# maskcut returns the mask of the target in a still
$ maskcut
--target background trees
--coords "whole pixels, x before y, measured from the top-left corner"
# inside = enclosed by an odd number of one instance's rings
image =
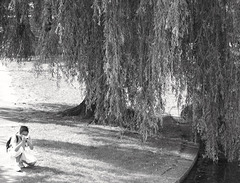
[[[174,88],[180,99],[182,90],[187,86],[187,102],[193,105],[193,129],[198,131],[206,141],[206,152],[210,158],[217,160],[221,152],[230,160],[238,158],[239,140],[239,112],[240,102],[239,97],[240,93],[239,50],[239,0],[233,0],[133,0],[33,0],[3,0],[0,5],[0,37],[1,45],[0,52],[2,56],[14,58],[27,58],[34,56],[51,63],[64,65],[65,74],[73,76],[79,73],[79,81],[86,83],[86,97],[83,103],[95,110],[94,116],[98,123],[115,124],[138,130],[143,135],[144,139],[156,131],[158,127],[156,113],[161,114],[163,106],[162,97],[167,76],[171,76],[175,81]],[[131,120],[126,117],[131,112]]]

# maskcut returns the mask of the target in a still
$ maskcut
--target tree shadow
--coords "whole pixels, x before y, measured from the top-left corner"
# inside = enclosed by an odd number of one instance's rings
[[[0,182],[3,183],[13,182],[17,182],[18,175],[17,177],[17,175],[13,175],[11,174],[10,176],[9,171],[9,170],[4,167],[5,166],[0,166]]]
[[[119,146],[119,144],[113,144],[89,145],[89,146],[78,143],[72,143],[59,141],[49,140],[44,140],[36,139],[35,145],[42,149],[44,149],[58,155],[90,160],[98,162],[104,162],[110,166],[103,166],[95,164],[96,169],[109,169],[106,171],[113,171],[122,170],[127,172],[138,173],[140,172],[144,174],[152,170],[143,169],[144,165],[146,168],[146,164],[152,164],[149,162],[154,162],[158,161],[159,165],[165,163],[164,158],[159,154],[154,153],[146,149],[136,148],[131,147],[133,146],[127,145],[123,146]],[[89,168],[87,164],[78,162],[79,166],[85,166]],[[137,170],[136,167],[140,167]]]
[[[88,138],[94,142],[93,144],[89,143],[81,143],[81,140],[74,142],[68,142],[68,139],[60,139],[59,141],[50,139],[49,140],[39,139],[34,139],[34,144],[43,152],[51,152],[48,154],[64,157],[70,157],[78,160],[75,165],[79,167],[84,167],[89,171],[96,171],[100,174],[103,172],[118,172],[123,173],[121,171],[140,174],[155,174],[153,165],[158,167],[159,169],[163,169],[169,159],[165,159],[161,154],[154,153],[150,150],[151,147],[160,148],[155,144],[148,148],[142,147],[141,141],[139,141],[139,134],[130,133],[126,133],[121,137],[121,128],[112,128],[108,126],[106,127],[99,125],[90,125],[89,128],[83,128],[78,131],[72,132],[78,135],[83,134],[88,136]],[[41,104],[41,107],[19,108],[10,108],[4,107],[0,108],[0,118],[15,122],[30,123],[53,124],[74,127],[78,127],[83,124],[87,124],[89,120],[84,120],[79,118],[65,117],[59,116],[58,112],[71,106],[55,104]],[[34,176],[26,178],[26,180],[34,182],[35,178],[43,181],[49,178],[49,174],[68,174],[69,173],[58,169],[45,166],[38,166],[31,168],[26,168],[22,170]],[[94,168],[86,163],[79,160],[88,160],[94,163]],[[86,175],[81,171],[79,172],[73,172],[80,177]],[[50,172],[47,174],[41,174],[41,172]],[[97,162],[104,162],[102,164]]]
[[[89,128],[84,128],[84,131],[80,132],[74,132],[78,135],[80,135],[84,133],[87,134],[91,134],[91,139],[102,144],[115,144],[130,143],[143,144],[143,142],[141,140],[141,136],[140,134],[128,131],[115,127],[106,126],[96,125],[91,125],[87,127]]]
[[[46,180],[50,178],[54,175],[62,175],[60,174],[68,175],[73,175],[79,177],[84,177],[84,175],[79,173],[71,173],[71,174],[64,171],[58,169],[45,166],[41,166],[37,165],[38,166],[31,166],[23,168],[22,167],[22,172],[18,172],[14,171],[15,170],[11,168],[7,168],[3,166],[0,166],[0,182],[3,183],[28,182],[28,183],[37,182],[50,182]],[[56,183],[58,182],[62,182],[60,181],[56,181]],[[55,181],[50,181],[53,182]]]
[[[38,104],[34,104],[29,107],[17,107],[13,108],[1,107],[0,110],[0,118],[15,122],[28,123],[54,124],[72,127],[79,127],[79,125],[88,124],[91,122],[91,119],[84,119],[78,116],[70,117],[72,116],[62,116],[58,113],[73,106],[59,104],[43,103]],[[163,120],[163,127],[159,129],[159,134],[165,137],[174,138],[181,138],[185,139],[190,140],[191,134],[191,125],[178,125],[176,121],[171,117],[164,117]],[[90,125],[89,132],[90,130],[94,134],[98,133],[95,131],[101,131],[101,135],[103,135],[104,128],[102,128],[98,125]],[[134,135],[140,138],[139,134],[131,134],[132,137]],[[106,135],[108,135],[109,131],[112,132],[108,128]],[[114,130],[114,134],[118,131]],[[119,132],[120,134],[120,129]]]
[[[44,172],[46,175],[46,173],[49,174],[47,173],[56,174],[61,174],[70,175],[70,174],[64,171],[60,170],[56,168],[53,168],[45,166],[36,165],[34,166],[28,166],[24,168],[22,168],[22,171],[27,173],[30,174],[28,173],[33,173],[35,174]],[[80,177],[84,177],[84,175],[79,173],[74,173],[74,175]]]
[[[59,112],[68,108],[72,107],[73,106],[58,104],[44,103],[42,104],[36,104],[29,107],[17,107],[13,108],[1,107],[0,110],[0,118],[14,122],[29,123],[34,123],[51,124],[55,124],[59,125],[75,127],[81,124],[89,123],[89,119],[83,119],[80,117],[74,117],[68,116],[62,117],[59,113]]]

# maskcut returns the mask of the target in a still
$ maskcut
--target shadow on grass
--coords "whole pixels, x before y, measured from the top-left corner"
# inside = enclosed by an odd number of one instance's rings
[[[8,169],[7,171],[5,167],[0,166],[0,182],[3,183],[13,182],[17,182],[17,178],[19,178],[15,175],[9,175],[9,171]]]
[[[163,169],[166,164],[169,160],[169,158],[165,159],[161,155],[143,148],[142,147],[138,148],[139,142],[139,135],[136,134],[124,136],[124,140],[120,140],[120,130],[109,127],[105,127],[96,125],[90,125],[89,128],[84,128],[72,129],[66,128],[66,134],[65,131],[65,126],[75,127],[88,122],[78,118],[64,117],[57,116],[57,112],[72,106],[66,106],[55,104],[42,104],[39,108],[39,106],[27,108],[0,108],[0,117],[10,121],[26,123],[55,124],[64,126],[64,131],[62,127],[60,131],[51,131],[56,139],[48,138],[44,140],[39,134],[39,139],[34,139],[34,144],[41,152],[42,160],[47,155],[46,161],[49,161],[54,168],[46,166],[36,166],[38,167],[24,169],[24,171],[31,175],[30,177],[26,178],[26,183],[35,182],[34,180],[40,180],[37,182],[46,182],[51,179],[50,175],[63,174],[69,176],[83,177],[97,172],[96,176],[100,176],[104,172],[110,172],[114,180],[116,172],[117,172],[121,175],[126,172],[131,174],[132,173],[152,174],[159,175],[159,172],[155,172],[156,168]],[[68,171],[62,168],[73,168],[73,171]],[[138,143],[134,144],[133,141],[137,139]],[[131,142],[124,141],[129,139]],[[46,137],[54,137],[50,135]],[[56,160],[62,163],[55,162]],[[47,163],[43,165],[49,165]]]
[[[59,104],[43,103],[41,104],[37,104],[33,105],[28,108],[22,108],[18,107],[14,108],[0,108],[0,118],[15,122],[28,123],[54,124],[73,127],[79,127],[80,124],[88,124],[92,119],[83,119],[79,117],[71,117],[67,116],[63,117],[57,113],[73,106]],[[189,141],[191,137],[191,124],[183,125],[177,125],[177,123],[171,116],[163,118],[163,128],[159,128],[159,134],[171,138],[176,138],[180,137]],[[94,125],[91,125],[93,135],[97,133],[96,131],[101,131],[101,135],[105,135],[103,133],[104,129],[99,127],[95,127]],[[106,136],[112,130],[110,130],[108,128]]]
[[[24,172],[33,173],[31,172],[37,173],[46,172],[50,172],[56,174],[61,174],[66,172],[59,170],[55,168],[50,168],[50,167],[35,165],[37,166],[31,166],[23,168],[22,171]]]
[[[82,119],[79,117],[67,117],[69,116],[63,117],[57,113],[73,106],[64,105],[60,104],[53,104],[45,103],[43,104],[39,104],[33,105],[28,108],[21,107],[11,108],[7,108],[1,107],[0,110],[0,118],[8,120],[13,122],[28,123],[36,123],[49,124],[53,124],[69,126],[74,127],[82,123],[88,123],[89,121],[90,120]]]
[[[59,141],[49,140],[35,139],[35,146],[37,146],[45,151],[51,152],[52,154],[59,155],[65,157],[65,156],[70,157],[74,159],[81,159],[90,160],[98,162],[103,162],[111,166],[103,166],[99,165],[98,169],[106,169],[106,167],[112,167],[110,171],[113,171],[117,169],[123,170],[129,172],[137,172],[141,171],[141,165],[145,165],[150,162],[155,162],[158,155],[150,151],[144,149],[140,149],[134,148],[130,145],[120,146],[117,144],[113,144],[91,145],[89,146],[77,143],[72,143]],[[76,162],[80,164],[77,166],[88,166],[86,163]],[[146,169],[141,173],[145,173]],[[164,163],[162,160],[159,162]],[[136,169],[137,166],[140,169]],[[97,166],[97,164],[94,165]]]
[[[32,183],[33,182],[54,182],[53,180],[49,181],[48,179],[50,179],[55,175],[65,175],[74,176],[72,175],[79,177],[79,178],[84,177],[84,175],[79,173],[71,173],[71,174],[64,171],[60,170],[56,168],[53,168],[45,166],[40,166],[36,165],[38,166],[28,167],[22,168],[22,171],[26,173],[28,176],[22,179],[22,182]],[[59,180],[55,182],[62,182]]]
[[[55,181],[51,180],[51,178],[55,175],[59,175],[63,174],[68,175],[73,175],[63,171],[57,169],[44,166],[38,166],[22,168],[22,172],[16,172],[12,170],[6,170],[4,167],[0,166],[0,182],[3,183],[27,183],[42,182],[61,183],[61,180]],[[85,176],[79,173],[75,173],[74,175],[80,178]]]
[[[41,166],[37,165],[35,166],[31,166],[23,168],[22,171],[28,173],[43,173],[44,171],[44,174],[49,174],[47,173],[56,174],[67,174],[67,175],[69,174],[64,171],[60,170],[56,168],[52,168],[45,166]],[[85,176],[79,173],[75,173],[74,175],[79,177],[83,177]]]

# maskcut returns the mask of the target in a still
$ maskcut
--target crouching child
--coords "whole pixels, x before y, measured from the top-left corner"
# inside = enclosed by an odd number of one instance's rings
[[[21,126],[19,130],[15,135],[11,137],[11,139],[9,143],[9,148],[8,146],[7,151],[12,159],[14,159],[16,167],[16,171],[21,172],[21,169],[25,167],[25,165],[28,166],[33,166],[35,165],[37,161],[36,157],[32,154],[31,149],[32,151],[34,147],[32,141],[32,140],[29,134],[29,130],[27,126]]]

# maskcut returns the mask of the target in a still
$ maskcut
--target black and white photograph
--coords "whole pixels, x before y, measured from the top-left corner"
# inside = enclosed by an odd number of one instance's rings
[[[240,0],[0,0],[0,183],[240,183]]]

